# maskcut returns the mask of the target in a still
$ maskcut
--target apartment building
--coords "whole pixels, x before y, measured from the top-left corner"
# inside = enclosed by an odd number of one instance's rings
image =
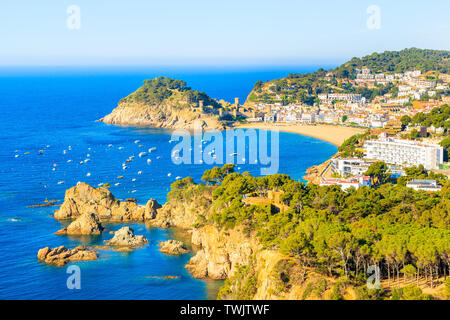
[[[388,138],[384,138],[376,140],[369,140],[365,142],[363,147],[366,152],[366,158],[383,161],[387,163],[405,166],[415,166],[422,165],[427,169],[438,169],[440,164],[443,164],[443,157],[444,151],[441,146],[433,144],[428,144],[414,141]]]

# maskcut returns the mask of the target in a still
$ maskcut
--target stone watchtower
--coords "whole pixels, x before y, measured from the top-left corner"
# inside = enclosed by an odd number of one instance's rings
[[[202,111],[203,113],[204,109],[204,101],[203,100],[199,100],[198,104],[199,106],[200,111]]]
[[[236,97],[235,99],[235,103],[234,103],[236,108],[238,108],[240,104],[240,100],[239,97]]]

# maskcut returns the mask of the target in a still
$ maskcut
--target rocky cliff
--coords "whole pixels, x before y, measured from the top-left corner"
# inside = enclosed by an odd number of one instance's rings
[[[161,77],[144,81],[145,84],[136,91],[120,101],[118,105],[111,113],[99,120],[109,124],[148,126],[161,128],[184,129],[194,129],[197,123],[206,129],[223,129],[223,125],[219,122],[218,109],[220,106],[216,101],[202,92],[196,91],[186,86],[185,82],[177,80]]]
[[[311,271],[301,267],[295,259],[282,254],[277,250],[269,250],[264,248],[258,240],[256,232],[246,233],[240,226],[232,229],[222,229],[210,224],[198,223],[208,219],[212,213],[211,202],[211,195],[205,195],[201,196],[197,194],[195,198],[180,200],[171,199],[158,210],[156,218],[150,222],[155,226],[176,227],[184,229],[191,233],[191,242],[195,249],[195,254],[185,266],[195,278],[222,279],[226,280],[224,287],[220,290],[219,299],[322,299],[327,297],[336,284],[336,280],[330,278],[324,283],[320,276]]]

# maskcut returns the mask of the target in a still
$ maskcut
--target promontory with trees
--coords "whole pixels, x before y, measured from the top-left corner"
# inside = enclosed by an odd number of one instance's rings
[[[262,177],[254,177],[247,173],[236,173],[232,164],[205,171],[203,178],[204,183],[196,183],[190,177],[174,182],[167,200],[173,207],[182,207],[196,201],[198,212],[192,222],[193,238],[201,238],[206,248],[212,228],[219,239],[217,245],[239,241],[231,250],[214,252],[215,260],[231,265],[224,277],[226,281],[219,294],[221,299],[285,298],[300,299],[444,299],[450,296],[449,260],[450,244],[450,183],[443,177],[445,184],[441,192],[432,194],[407,188],[401,183],[390,183],[388,169],[382,165],[374,166],[366,173],[376,180],[375,186],[342,191],[338,186],[320,186],[299,182],[284,174],[278,174]],[[367,287],[367,280],[371,270],[380,270],[381,287]],[[201,265],[200,259],[212,254],[205,249],[192,258],[192,265]],[[233,250],[245,251],[246,243],[256,242],[246,256]],[[216,257],[221,254],[231,256],[240,255],[238,266],[233,259],[222,257],[224,261]],[[423,169],[417,168],[407,174],[416,176],[423,175]],[[214,258],[209,258],[210,263],[215,263]]]

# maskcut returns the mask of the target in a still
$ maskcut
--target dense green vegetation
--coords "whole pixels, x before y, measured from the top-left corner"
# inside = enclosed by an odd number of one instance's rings
[[[162,77],[148,80],[144,80],[144,85],[140,87],[137,91],[122,99],[119,103],[130,103],[134,102],[138,103],[142,103],[150,105],[159,105],[174,95],[175,92],[181,92],[186,103],[191,104],[198,104],[199,100],[203,100],[205,106],[209,105],[215,107],[219,107],[219,104],[215,100],[210,98],[209,96],[202,92],[194,90],[187,86],[186,82],[179,80]]]
[[[450,106],[446,104],[439,107],[434,108],[428,113],[419,112],[415,114],[412,118],[406,115],[401,118],[402,126],[413,125],[427,127],[427,128],[433,126],[436,128],[444,128],[446,133],[450,127]]]
[[[332,276],[344,276],[351,281],[360,282],[365,281],[367,268],[371,265],[380,266],[383,278],[392,282],[408,277],[426,276],[430,286],[434,286],[439,276],[448,275],[450,263],[450,182],[446,182],[441,192],[429,193],[408,188],[400,184],[382,183],[373,188],[365,187],[344,191],[338,186],[320,186],[298,182],[283,174],[278,174],[262,177],[254,177],[247,173],[230,172],[229,167],[223,170],[213,169],[205,175],[207,181],[214,181],[214,185],[195,184],[190,178],[175,182],[172,186],[171,195],[189,192],[182,198],[187,199],[194,193],[198,195],[203,194],[207,187],[211,210],[208,216],[202,217],[204,223],[227,229],[238,226],[248,233],[256,235],[265,248],[275,249],[293,257],[303,267],[315,268],[319,272]],[[281,204],[246,204],[244,200],[249,197],[267,197],[270,191],[279,192]],[[405,289],[402,293],[398,293],[399,297],[412,294]],[[335,291],[335,296],[339,299],[339,292]],[[415,170],[411,170],[410,175],[415,175]],[[380,166],[377,171],[384,171]]]
[[[358,134],[354,135],[347,139],[338,147],[338,151],[340,152],[340,156],[345,158],[354,157],[362,158],[365,154],[360,150],[358,150],[363,144],[365,140],[371,138],[370,131],[366,131],[366,132],[362,134]]]
[[[369,67],[374,73],[402,73],[406,71],[419,70],[423,72],[436,71],[449,74],[450,72],[450,52],[442,50],[435,50],[412,48],[399,51],[386,51],[382,53],[375,53],[359,58],[354,57],[348,62],[335,69],[336,72],[343,77],[348,74],[350,76],[355,68]]]

